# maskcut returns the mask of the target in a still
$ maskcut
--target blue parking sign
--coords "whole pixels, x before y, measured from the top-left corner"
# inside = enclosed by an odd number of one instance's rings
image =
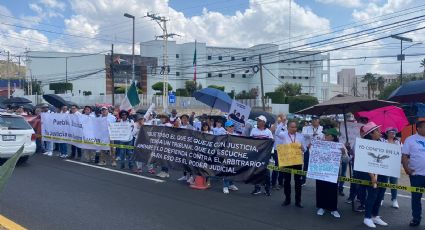
[[[176,103],[176,98],[175,94],[171,93],[170,93],[168,98],[169,102],[169,104],[172,104]]]

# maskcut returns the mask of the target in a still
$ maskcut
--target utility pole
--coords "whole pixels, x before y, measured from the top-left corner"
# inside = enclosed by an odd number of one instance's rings
[[[10,90],[11,92],[10,87],[10,72],[9,68],[10,64],[10,53],[11,52],[7,51],[7,68],[6,66],[7,71],[8,85],[8,98],[10,99],[11,94]]]
[[[131,15],[127,13],[125,13],[124,16],[128,18],[132,19],[132,31],[133,29],[132,38],[132,83],[135,82],[135,49],[135,16]]]
[[[65,72],[65,80],[67,84],[68,82],[68,57],[65,57],[65,63],[66,61],[65,65],[66,63],[65,69],[66,67]],[[67,94],[67,90],[65,90],[65,94]],[[32,79],[31,77],[31,81],[32,83]],[[66,88],[68,87],[67,85]]]
[[[112,44],[111,47],[110,65],[110,74],[112,82],[112,106],[115,106],[115,92],[114,75],[114,69],[113,62],[114,48],[114,44]]]
[[[21,64],[21,57],[19,54],[18,59],[18,78],[21,85],[21,89],[22,87],[22,81],[20,72]]]
[[[167,28],[167,21],[168,21],[165,17],[161,17],[154,14],[151,14],[147,13],[147,17],[152,18],[150,19],[155,20],[162,30],[164,35],[156,36],[156,38],[162,38],[163,40],[163,65],[161,69],[162,69],[163,73],[163,108],[164,112],[168,112],[168,74],[170,70],[170,69],[168,65],[168,39],[169,37],[178,36],[177,34],[173,33],[168,33]]]
[[[260,73],[261,89],[261,95],[262,107],[263,111],[265,111],[265,107],[264,92],[263,77],[263,73],[262,68],[263,70],[262,62],[261,53],[259,56],[259,69]]]

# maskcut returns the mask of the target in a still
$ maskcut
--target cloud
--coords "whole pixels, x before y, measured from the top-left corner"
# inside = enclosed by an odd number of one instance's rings
[[[43,12],[42,6],[41,8],[38,4],[34,3],[30,3],[29,6],[30,9],[34,11],[34,12],[38,14],[42,14]]]
[[[363,2],[360,0],[315,0],[315,1],[323,4],[334,5],[340,6],[342,7],[353,8],[357,8],[363,6]]]
[[[65,10],[66,4],[63,2],[56,0],[40,0],[40,3],[44,5],[45,7],[54,9],[58,9],[62,11]]]
[[[386,14],[393,13],[397,11],[407,7],[411,2],[412,4],[412,0],[388,0],[386,3],[381,6],[374,2],[370,3],[362,10],[354,10],[352,15],[354,19],[359,20],[365,20],[369,19]]]

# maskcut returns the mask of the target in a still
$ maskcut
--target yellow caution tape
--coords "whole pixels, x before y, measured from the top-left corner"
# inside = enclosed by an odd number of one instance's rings
[[[395,189],[402,190],[410,192],[423,193],[425,193],[425,188],[421,187],[413,187],[394,184],[378,182],[378,187],[383,188]],[[293,169],[289,168],[280,167],[272,165],[268,165],[267,169],[274,171],[278,171],[288,173],[305,176],[307,173],[306,171]],[[371,181],[352,178],[344,177],[340,176],[337,181],[346,182],[367,186],[372,186],[372,185]]]
[[[86,141],[82,140],[75,140],[63,138],[53,136],[49,136],[35,135],[38,137],[42,137],[53,140],[64,141],[75,143],[86,144],[94,145],[99,146],[115,147],[116,148],[127,149],[134,150],[134,146],[118,144],[110,144],[95,142]]]

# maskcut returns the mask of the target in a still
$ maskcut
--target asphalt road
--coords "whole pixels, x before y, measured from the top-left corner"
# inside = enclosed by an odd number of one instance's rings
[[[36,155],[26,164],[17,168],[0,197],[0,213],[29,229],[136,229],[148,230],[153,229],[197,230],[204,229],[269,229],[292,230],[317,229],[367,229],[362,224],[363,214],[351,212],[351,206],[344,203],[345,198],[341,196],[339,205],[342,218],[336,219],[328,213],[323,216],[316,216],[314,182],[310,181],[303,189],[303,210],[294,206],[282,207],[283,191],[274,191],[271,197],[262,196],[254,197],[249,194],[252,189],[251,185],[238,184],[239,190],[228,195],[222,194],[220,181],[214,181],[211,189],[203,191],[194,190],[175,180],[182,173],[174,172],[171,178],[162,183],[65,161],[59,158]],[[407,229],[410,218],[410,198],[399,197],[400,210],[390,208],[390,197],[386,195],[386,201],[381,210],[381,217],[391,225],[384,229]]]

